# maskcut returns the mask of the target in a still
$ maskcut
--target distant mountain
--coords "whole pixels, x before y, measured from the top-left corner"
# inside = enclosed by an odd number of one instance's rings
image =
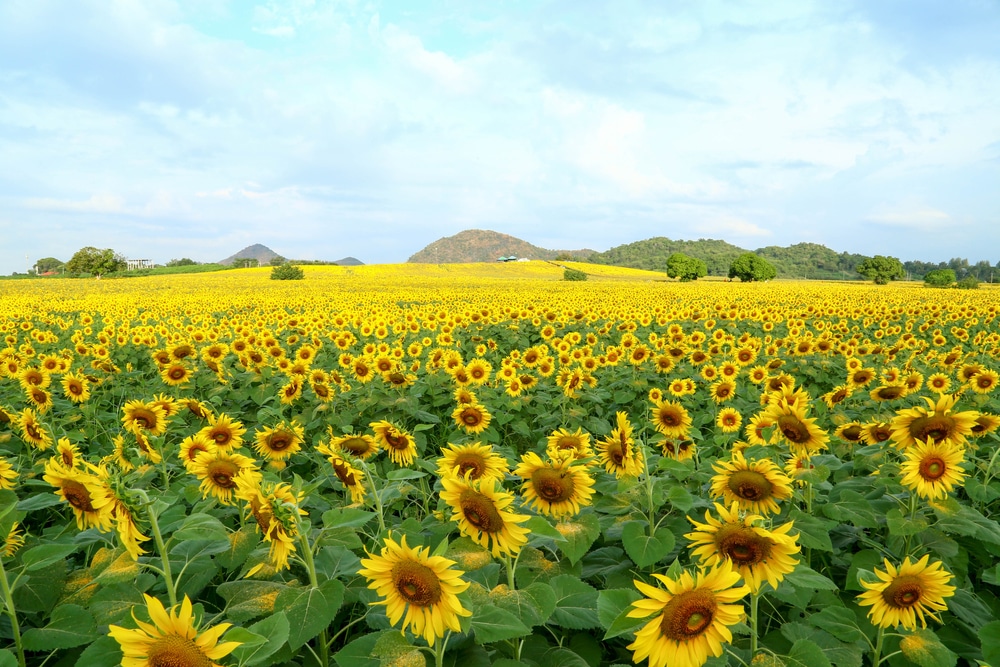
[[[251,259],[258,260],[261,266],[265,266],[269,264],[272,258],[279,257],[278,253],[261,244],[254,244],[243,249],[231,256],[218,262],[223,265],[231,265],[235,260],[242,259]]]
[[[353,257],[349,256],[339,260],[334,261],[333,264],[341,266],[361,266],[365,264],[363,262]]]
[[[569,251],[544,249],[512,236],[489,230],[465,230],[453,236],[439,239],[408,258],[409,263],[457,263],[492,262],[501,257],[511,257],[534,259],[553,259],[560,255],[572,256],[577,259],[584,260],[596,252],[591,250],[577,250]]]

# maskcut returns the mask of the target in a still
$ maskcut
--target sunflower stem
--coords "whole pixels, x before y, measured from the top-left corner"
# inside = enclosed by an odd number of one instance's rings
[[[308,525],[304,531],[301,520],[297,516],[297,525],[302,553],[302,559],[307,569],[311,588],[319,588],[318,578],[312,551],[312,546],[309,541],[307,530],[308,530]],[[319,651],[318,659],[321,667],[328,667],[329,663],[329,653],[327,629],[323,628],[317,639],[317,647]]]
[[[26,663],[19,625],[12,595],[12,591],[7,579],[7,575],[2,563],[2,557],[0,557],[0,584],[4,597],[4,605],[11,622],[12,632],[17,652],[18,662],[19,667],[25,667]]]
[[[758,590],[752,593],[750,603],[751,611],[750,616],[751,638],[750,651],[750,658],[752,662],[758,651],[758,606],[760,594]]]
[[[145,506],[157,549],[161,557],[162,569],[167,590],[168,597],[171,607],[177,604],[176,586],[173,578],[171,572],[169,557],[158,522],[157,512],[145,492],[141,490],[136,490],[145,501]]]
[[[909,519],[912,526],[913,522],[914,522],[917,510],[917,498],[916,494],[911,492],[909,500]],[[904,558],[910,555],[912,535],[908,534],[905,538],[904,543]]]
[[[512,559],[510,554],[508,553],[504,555],[504,560],[507,574],[508,586],[511,591],[516,590],[515,577],[515,573],[517,558]]]
[[[443,638],[434,649],[435,663],[435,667],[443,667],[444,661],[444,656],[448,640],[450,637],[451,631],[447,631]]]
[[[872,667],[877,667],[882,662],[881,655],[884,641],[885,629],[881,625],[878,629],[877,640],[872,659]]]

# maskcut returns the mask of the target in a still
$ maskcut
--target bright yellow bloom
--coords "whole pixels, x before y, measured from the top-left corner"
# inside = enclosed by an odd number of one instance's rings
[[[591,504],[594,481],[583,466],[575,465],[575,459],[570,456],[558,457],[546,463],[536,453],[528,452],[521,457],[521,461],[515,469],[514,474],[525,479],[522,488],[524,499],[537,511],[556,518],[578,514],[581,507]]]
[[[962,448],[946,442],[937,443],[929,439],[904,450],[905,459],[900,468],[901,483],[922,498],[934,500],[947,497],[956,485],[961,485],[966,475],[960,466],[964,461],[964,452]]]
[[[948,609],[944,599],[953,596],[956,589],[949,584],[953,576],[944,569],[940,561],[929,563],[929,554],[913,564],[908,556],[898,569],[886,559],[884,570],[876,568],[874,572],[879,580],[875,582],[861,581],[866,591],[857,597],[859,605],[872,607],[867,614],[874,624],[880,627],[890,629],[900,625],[911,631],[916,630],[918,618],[922,627],[926,627],[925,616],[941,622],[934,613]]]
[[[512,494],[497,488],[494,478],[485,478],[477,482],[445,476],[440,480],[444,489],[440,494],[451,510],[451,520],[457,522],[462,534],[489,550],[497,557],[503,554],[517,554],[527,541],[528,530],[518,525],[528,520],[529,516],[515,514],[508,510],[514,499]]]

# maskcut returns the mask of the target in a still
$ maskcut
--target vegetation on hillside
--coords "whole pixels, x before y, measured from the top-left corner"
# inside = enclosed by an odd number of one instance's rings
[[[594,253],[589,250],[550,250],[542,248],[512,236],[488,230],[466,230],[453,236],[440,239],[430,244],[410,257],[407,261],[413,263],[462,263],[495,261],[501,257],[510,257],[551,260],[556,259],[586,259]]]

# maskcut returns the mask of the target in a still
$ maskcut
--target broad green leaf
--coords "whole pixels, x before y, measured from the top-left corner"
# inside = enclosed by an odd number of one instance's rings
[[[18,660],[16,655],[12,652],[6,649],[0,649],[0,667],[18,667]]]
[[[289,589],[285,584],[272,581],[238,580],[221,584],[216,589],[217,593],[227,601],[227,606],[225,612],[227,619],[237,622],[243,622],[262,615],[271,613],[275,611],[277,598],[283,592]],[[290,589],[297,591],[303,589]]]
[[[607,630],[618,616],[623,612],[631,609],[631,603],[643,597],[635,588],[631,589],[611,589],[601,590],[598,595],[597,605],[598,617],[601,626]]]
[[[991,665],[1000,665],[1000,621],[992,621],[979,628],[978,635],[982,643],[982,651],[984,660]]]
[[[911,662],[924,667],[955,667],[958,656],[942,644],[933,631],[926,629],[920,629],[913,633],[905,635],[900,641],[899,647],[904,657]]]
[[[411,645],[404,634],[392,632],[381,635],[372,650],[372,656],[377,657],[382,667],[410,665],[419,665],[423,666],[425,662],[419,649]]]
[[[132,584],[121,583],[99,588],[89,602],[89,608],[98,624],[103,625],[119,622],[129,617],[133,607],[145,605],[145,601],[141,592]]]
[[[14,498],[17,510],[25,512],[29,512],[54,506],[63,502],[61,497],[53,493],[54,494],[36,494],[16,503],[16,495]],[[11,505],[9,509],[13,509],[14,505]]]
[[[565,542],[567,539],[542,516],[532,516],[528,521],[523,524],[524,527],[531,531],[532,537],[539,536],[552,539],[558,542]]]
[[[290,630],[288,644],[295,651],[323,630],[332,622],[343,601],[344,586],[337,580],[328,580],[317,587],[289,588],[279,593],[274,607],[285,612],[289,622]]]
[[[900,509],[896,508],[889,511],[886,516],[886,521],[891,535],[901,536],[911,536],[919,533],[928,527],[928,522],[922,517],[917,517],[912,519],[903,515]],[[937,528],[949,532],[947,528],[939,521],[936,525]]]
[[[829,533],[830,529],[836,524],[832,522],[822,520],[796,509],[792,509],[788,517],[794,521],[794,529],[799,532],[799,542],[803,547],[832,552],[833,548]]]
[[[360,559],[351,551],[341,546],[323,547],[315,558],[315,564],[317,571],[329,579],[333,579],[343,575],[355,576],[360,568]]]
[[[80,655],[75,663],[76,667],[87,667],[120,665],[122,661],[123,655],[120,646],[116,640],[109,636],[105,635],[93,641]]]
[[[542,658],[541,663],[547,667],[591,667],[589,663],[581,656],[575,652],[567,648],[561,647],[555,647],[546,652]]]
[[[470,620],[471,628],[475,634],[477,643],[484,644],[524,636],[531,633],[530,628],[521,621],[515,614],[491,604],[486,604],[478,608]]]
[[[588,551],[600,534],[600,526],[597,516],[593,514],[582,514],[569,521],[561,521],[556,525],[556,529],[566,540],[558,544],[560,550],[569,560],[571,564],[576,564]]]
[[[785,664],[789,667],[831,667],[831,663],[818,644],[808,639],[799,639],[793,644],[789,653],[784,659]]]
[[[379,667],[379,659],[372,657],[372,652],[380,637],[385,634],[399,634],[397,630],[388,630],[381,632],[375,632],[364,635],[352,641],[334,655],[334,659],[340,667]]]
[[[400,481],[418,479],[428,476],[426,472],[410,469],[403,468],[388,472],[386,478],[393,481]]]
[[[673,534],[665,528],[657,529],[652,536],[645,534],[649,526],[644,522],[634,521],[626,524],[622,530],[622,543],[629,556],[638,567],[646,567],[658,562],[666,557],[673,550],[675,542]]]
[[[30,612],[49,612],[59,602],[65,586],[67,575],[67,562],[60,560],[51,564],[47,567],[36,570],[28,576],[22,576],[20,582],[13,592],[15,607],[19,613]]]
[[[283,612],[279,612],[250,626],[247,630],[266,639],[265,642],[251,646],[247,645],[241,646],[234,651],[232,655],[242,664],[251,667],[255,665],[263,664],[287,641],[289,633],[289,624],[286,616]],[[223,641],[229,641],[232,639],[227,635]]]
[[[869,650],[867,643],[860,640],[849,644],[838,639],[833,635],[818,628],[809,626],[798,622],[786,622],[781,627],[780,632],[789,642],[794,643],[800,640],[807,640],[814,643],[820,647],[830,664],[840,667],[862,667],[863,656],[865,651]]]
[[[571,575],[560,575],[551,579],[549,583],[556,595],[556,607],[551,617],[552,622],[563,627],[571,629],[586,629],[599,627],[600,623],[597,614],[597,601],[598,593],[592,586]]]
[[[96,638],[94,618],[88,610],[76,605],[63,605],[56,608],[50,617],[48,625],[42,628],[32,628],[25,631],[22,637],[24,648],[31,651],[50,651],[56,649],[70,648],[89,643]]]
[[[34,547],[24,552],[21,558],[22,563],[26,572],[30,572],[39,570],[65,558],[79,548],[79,545],[73,544],[48,544]]]
[[[837,607],[829,606],[814,614],[807,619],[810,624],[829,633],[842,641],[850,643],[864,639],[865,635],[858,626],[855,614],[845,607]]]
[[[695,506],[696,499],[687,489],[680,485],[673,484],[667,494],[667,499],[672,505],[675,508],[682,513],[687,513]]]
[[[229,532],[223,524],[216,517],[202,513],[196,513],[187,517],[181,526],[173,535],[173,539],[181,541],[195,540],[216,541],[228,541]]]
[[[796,588],[803,588],[823,590],[838,590],[839,587],[830,579],[816,572],[800,562],[796,567],[794,571],[786,575],[786,579]]]
[[[505,586],[497,588],[490,592],[490,597],[492,604],[517,616],[525,625],[530,627],[541,624],[548,620],[555,608],[555,593],[549,585],[541,582],[536,582],[524,588],[512,591]]]

